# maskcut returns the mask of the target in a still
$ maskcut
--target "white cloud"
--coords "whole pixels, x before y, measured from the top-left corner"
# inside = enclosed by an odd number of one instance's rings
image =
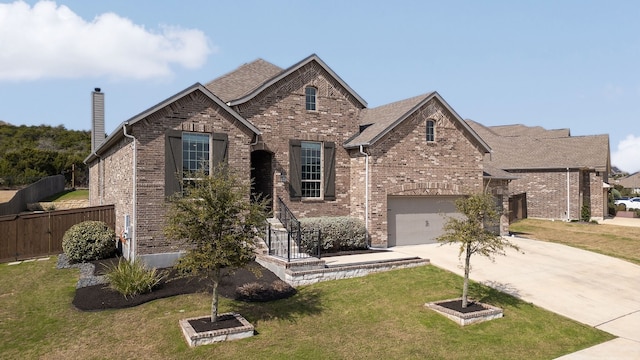
[[[618,143],[617,150],[612,152],[611,157],[612,164],[624,171],[632,173],[640,171],[640,137],[631,134]]]
[[[204,64],[208,55],[212,50],[203,31],[170,26],[160,26],[158,31],[150,31],[126,18],[113,13],[103,13],[88,23],[65,5],[58,6],[54,1],[40,1],[32,7],[23,1],[18,1],[8,4],[0,4],[0,81],[35,80],[45,78],[72,78],[106,76],[117,78],[145,79],[172,75],[172,65],[178,65],[189,69],[198,68]]]

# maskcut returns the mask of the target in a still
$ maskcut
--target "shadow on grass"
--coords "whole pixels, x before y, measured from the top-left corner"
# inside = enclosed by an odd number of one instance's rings
[[[236,301],[233,306],[233,311],[241,314],[248,320],[255,325],[260,321],[280,319],[295,323],[299,317],[319,314],[323,311],[322,300],[322,291],[318,289],[303,288],[298,290],[294,296],[284,299],[268,302],[246,302]]]
[[[474,282],[469,284],[469,294],[473,299],[483,303],[487,303],[495,306],[502,307],[508,306],[517,308],[524,303],[519,299],[520,295],[519,290],[510,284],[493,281],[486,281],[483,283],[476,283]]]

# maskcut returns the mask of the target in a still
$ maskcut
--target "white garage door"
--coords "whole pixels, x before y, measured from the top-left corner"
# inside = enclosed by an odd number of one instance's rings
[[[425,244],[438,242],[435,239],[443,233],[443,228],[447,216],[461,216],[456,210],[454,202],[457,197],[453,196],[434,196],[412,197],[393,196],[388,198],[388,246],[395,246]]]

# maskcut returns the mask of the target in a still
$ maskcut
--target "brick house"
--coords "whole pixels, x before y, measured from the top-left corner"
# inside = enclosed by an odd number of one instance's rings
[[[507,188],[512,175],[482,164],[490,146],[435,92],[429,93],[375,108],[369,109],[365,101],[314,53],[286,70],[262,60],[253,61],[204,85],[197,83],[124,122],[104,140],[103,95],[98,89],[94,93],[94,152],[86,159],[90,175],[90,201],[92,205],[116,204],[116,231],[125,239],[123,251],[127,258],[141,257],[156,266],[167,265],[179,255],[180,247],[164,238],[162,233],[166,197],[181,190],[182,183],[190,180],[175,175],[200,166],[225,161],[249,180],[254,179],[253,192],[282,200],[298,218],[321,216],[354,216],[366,222],[372,247],[383,247],[432,242],[441,232],[444,214],[455,213],[453,202],[457,197],[490,189],[502,206],[508,205]]]
[[[485,164],[504,170],[516,178],[509,183],[509,196],[514,197],[520,196],[526,200],[526,216],[532,218],[564,220],[580,220],[583,206],[588,207],[592,219],[599,220],[607,216],[608,188],[608,176],[611,170],[610,161],[609,135],[571,136],[569,129],[546,130],[540,127],[529,127],[522,125],[512,125],[487,127],[470,120],[466,121],[490,146],[493,152],[485,160]]]
[[[627,189],[630,189],[632,194],[640,194],[640,172],[637,172],[630,175],[620,178],[615,181],[615,183],[622,186]]]

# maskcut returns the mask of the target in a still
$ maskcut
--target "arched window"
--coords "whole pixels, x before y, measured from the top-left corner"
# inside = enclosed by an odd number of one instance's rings
[[[426,125],[426,141],[429,142],[434,142],[435,140],[435,122],[432,120],[427,120]]]
[[[316,109],[316,88],[312,87],[306,87],[305,90],[305,98],[306,110],[311,111],[315,111]]]

